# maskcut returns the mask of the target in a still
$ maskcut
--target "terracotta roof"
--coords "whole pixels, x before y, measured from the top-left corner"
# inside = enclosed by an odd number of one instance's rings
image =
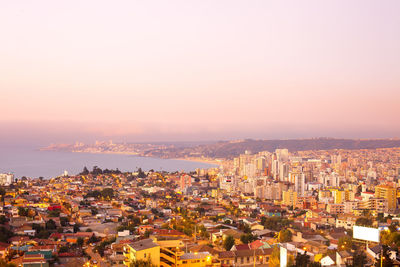
[[[231,251],[223,251],[218,253],[218,258],[234,258],[235,256],[235,252]]]

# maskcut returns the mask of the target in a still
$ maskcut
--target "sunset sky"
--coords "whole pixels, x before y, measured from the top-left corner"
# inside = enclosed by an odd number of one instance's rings
[[[0,6],[0,136],[3,140],[39,140],[43,142],[67,142],[79,140],[111,139],[125,141],[211,140],[245,138],[290,138],[328,136],[333,137],[400,137],[400,1],[337,0],[333,1],[236,1],[232,0],[170,1],[1,1]]]

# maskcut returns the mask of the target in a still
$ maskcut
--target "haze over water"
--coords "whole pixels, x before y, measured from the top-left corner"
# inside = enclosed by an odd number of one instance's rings
[[[79,153],[64,152],[44,151],[39,151],[37,147],[27,146],[6,146],[0,146],[0,173],[5,172],[13,172],[16,178],[20,178],[23,176],[35,178],[42,176],[47,179],[53,177],[61,175],[66,169],[70,175],[80,173],[85,165],[90,171],[94,165],[104,169],[118,169],[122,171],[134,171],[141,167],[144,171],[152,169],[156,171],[193,171],[197,168],[209,168],[215,165],[205,163],[180,160],[162,159],[144,157],[140,157],[132,155],[112,154],[101,154]]]

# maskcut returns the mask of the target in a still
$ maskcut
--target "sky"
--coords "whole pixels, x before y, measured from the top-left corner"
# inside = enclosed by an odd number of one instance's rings
[[[244,138],[276,139],[318,137],[375,138],[400,137],[400,15],[400,2],[396,0],[378,1],[363,0],[267,1],[206,0],[198,1],[109,1],[95,0],[77,1],[0,1],[0,139],[7,142],[25,142],[33,140],[48,143],[53,142],[90,141],[101,139],[136,142],[159,141],[222,140]]]

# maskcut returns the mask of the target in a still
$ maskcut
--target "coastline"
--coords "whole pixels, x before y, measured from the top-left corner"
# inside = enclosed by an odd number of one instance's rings
[[[187,161],[193,162],[197,162],[209,164],[217,165],[219,166],[224,164],[224,161],[215,159],[196,158],[187,157],[189,158],[171,158],[171,159]]]
[[[98,154],[110,154],[125,155],[129,155],[146,158],[163,159],[188,161],[191,162],[205,163],[206,164],[217,165],[214,167],[217,167],[224,164],[223,160],[204,158],[194,158],[190,157],[186,158],[163,158],[148,156],[142,155],[139,153],[135,152],[119,151],[121,152],[113,151],[80,151],[54,150],[50,150],[40,149],[40,151],[53,152],[62,152],[77,153]]]

